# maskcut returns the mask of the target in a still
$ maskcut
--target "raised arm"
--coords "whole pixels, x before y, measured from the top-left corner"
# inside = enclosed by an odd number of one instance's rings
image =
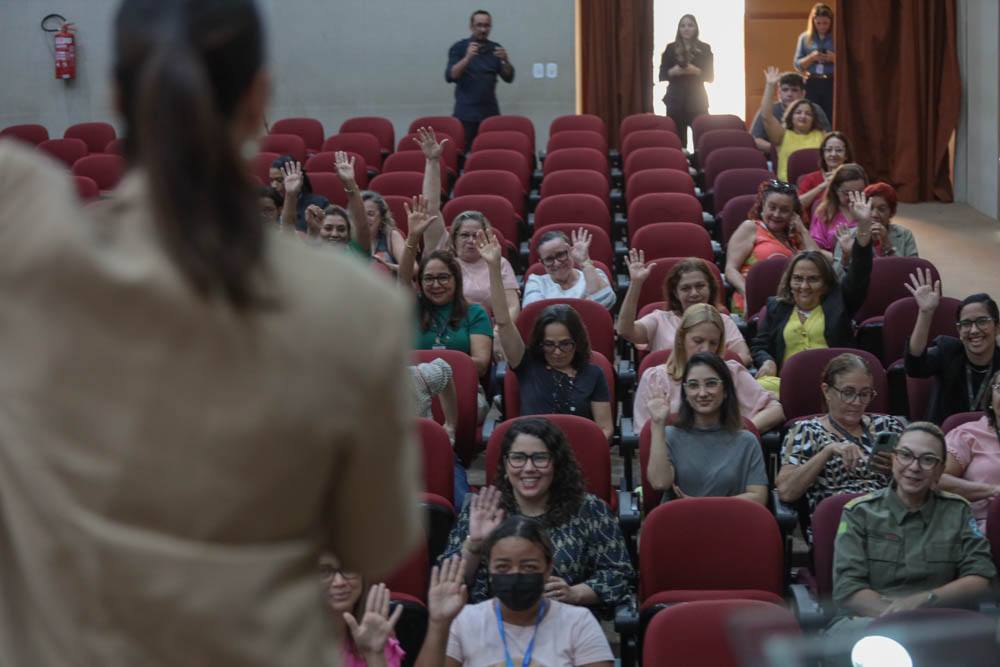
[[[675,471],[670,459],[665,438],[665,427],[669,412],[667,401],[660,397],[654,397],[647,402],[646,406],[651,418],[650,431],[651,440],[649,459],[647,465],[647,479],[652,487],[659,491],[666,491],[672,489],[675,481]]]
[[[506,303],[506,295],[503,283],[501,268],[502,251],[498,240],[492,231],[484,232],[479,230],[476,239],[481,257],[487,262],[489,272],[491,300],[497,305]],[[500,343],[511,369],[519,367],[523,359],[525,351],[525,344],[507,308],[494,307],[494,322],[500,338]]]
[[[414,137],[414,141],[419,145],[425,157],[425,164],[422,193],[428,204],[428,213],[436,218],[427,229],[426,233],[425,246],[431,249],[439,249],[442,241],[446,234],[446,230],[441,211],[441,172],[440,165],[443,145],[448,139],[438,142],[433,128],[417,128],[418,137]]]
[[[294,162],[282,166],[280,170],[283,176],[285,190],[285,194],[281,216],[281,224],[282,230],[295,233],[297,222],[297,202],[304,183],[304,177],[302,173],[300,163]]]
[[[363,202],[359,188],[356,183],[354,167],[356,158],[347,156],[346,152],[338,151],[334,155],[336,173],[341,181],[348,196],[348,207],[349,221],[351,228],[351,237],[361,249],[368,253],[371,245],[370,230],[366,220]]]
[[[404,208],[407,214],[408,224],[408,236],[404,244],[404,248],[398,269],[398,279],[400,284],[409,287],[412,283],[413,269],[420,242],[426,230],[433,221],[433,216],[429,215],[427,201],[420,195],[412,199],[412,207],[404,202]]]
[[[765,78],[766,82],[760,108],[761,117],[770,142],[776,147],[780,145],[784,138],[785,130],[779,119],[775,118],[773,108],[775,93],[780,77],[779,68],[771,66],[765,70]]]
[[[656,264],[652,263],[649,267],[645,266],[644,257],[644,251],[632,248],[629,252],[629,258],[628,269],[630,277],[630,283],[622,303],[616,325],[617,333],[630,342],[637,344],[649,344],[649,338],[646,326],[635,321],[638,301],[642,286],[650,274],[651,270]]]
[[[428,593],[428,622],[427,631],[419,654],[415,663],[415,667],[450,667],[461,663],[446,656],[448,640],[451,624],[465,605],[467,598],[467,587],[463,580],[464,563],[462,558],[452,557],[444,562],[440,567],[436,566],[432,568]]]
[[[923,356],[927,347],[930,329],[936,309],[940,303],[941,295],[941,289],[940,280],[932,282],[932,275],[930,269],[922,271],[918,267],[915,273],[910,275],[910,283],[904,285],[915,299],[918,307],[918,315],[909,339],[909,353],[917,358]]]

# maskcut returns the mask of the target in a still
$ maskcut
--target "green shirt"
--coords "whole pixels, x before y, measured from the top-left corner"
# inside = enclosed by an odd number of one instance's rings
[[[896,485],[893,481],[889,487],[854,499],[845,505],[835,541],[833,597],[839,605],[860,590],[869,589],[888,597],[899,597],[936,588],[965,576],[976,574],[990,579],[996,575],[989,545],[977,527],[968,501],[958,495],[937,490],[931,491],[926,503],[918,510],[908,510],[896,494]]]
[[[370,253],[362,249],[358,243],[352,238],[347,242],[346,247],[349,253],[367,261],[370,260]]]
[[[442,346],[446,349],[461,351],[467,354],[471,354],[471,346],[470,335],[475,334],[487,335],[492,339],[493,329],[488,314],[480,304],[469,304],[467,313],[456,328],[449,327],[448,322],[452,312],[452,303],[442,306],[432,306],[431,326],[429,330],[420,330],[418,321],[415,349],[422,349],[427,350]]]

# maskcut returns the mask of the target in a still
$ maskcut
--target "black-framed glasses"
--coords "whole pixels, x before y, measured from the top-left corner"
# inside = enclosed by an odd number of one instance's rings
[[[850,403],[859,401],[863,404],[868,404],[878,395],[877,391],[873,389],[866,389],[858,391],[853,388],[840,389],[835,387],[831,387],[832,390],[838,392],[844,401]]]
[[[981,316],[974,319],[962,319],[955,323],[959,331],[970,331],[974,324],[980,331],[985,331],[986,327],[994,320],[990,317],[986,316]]]
[[[720,388],[723,384],[722,380],[717,378],[708,378],[701,382],[697,380],[689,380],[684,382],[684,386],[687,391],[692,393],[697,392],[703,387],[708,391],[714,391]]]
[[[443,286],[448,284],[452,281],[453,277],[450,273],[441,273],[443,274],[431,275],[426,274],[422,276],[422,283],[429,286],[434,284],[435,282]]]
[[[790,284],[795,285],[801,285],[806,283],[812,286],[818,286],[822,284],[823,280],[822,276],[816,275],[803,276],[801,275],[793,274],[790,278]]]
[[[536,452],[531,454],[527,454],[523,452],[508,452],[506,459],[509,465],[514,468],[523,468],[529,459],[532,463],[533,467],[539,470],[548,468],[552,460],[552,454],[549,452]]]
[[[540,347],[547,351],[552,351],[557,349],[561,352],[566,352],[575,348],[576,344],[571,338],[559,341],[543,340]]]
[[[345,579],[352,581],[360,579],[360,574],[346,571],[338,567],[335,567],[331,565],[320,565],[319,570],[321,577],[325,580],[331,580],[338,574]]]
[[[917,456],[907,448],[897,448],[892,450],[895,457],[902,466],[908,466],[915,460],[917,461],[919,468],[925,471],[931,471],[939,464],[943,462],[941,458],[932,454],[924,454]]]
[[[797,194],[797,187],[793,184],[775,179],[771,179],[767,185],[767,190],[770,191],[786,194]]]
[[[569,250],[563,250],[547,257],[541,258],[542,265],[551,266],[558,262],[563,262],[567,260],[569,256]]]

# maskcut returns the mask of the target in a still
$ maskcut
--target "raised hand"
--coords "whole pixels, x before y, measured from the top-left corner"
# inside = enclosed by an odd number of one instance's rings
[[[781,76],[781,72],[779,68],[771,66],[764,70],[766,84],[771,85],[777,85],[779,81]]]
[[[449,624],[455,618],[465,605],[467,597],[467,589],[463,579],[464,566],[462,558],[458,556],[453,556],[445,561],[440,567],[436,566],[431,569],[431,581],[428,592],[428,609],[429,619],[433,622],[441,624]]]
[[[418,144],[427,159],[432,160],[440,159],[443,151],[443,145],[448,141],[447,137],[438,143],[433,127],[421,127],[416,130],[418,136],[413,138],[414,142]]]
[[[490,265],[499,265],[502,255],[502,249],[498,240],[492,230],[486,231],[481,230],[476,233],[476,244],[481,257]]]
[[[504,47],[500,46],[497,46],[494,51],[494,55],[495,55],[502,61],[508,61],[508,55]]]
[[[656,266],[656,262],[652,263],[647,267],[644,261],[644,251],[633,248],[629,250],[628,261],[628,269],[631,282],[641,284],[648,278],[651,272],[652,268]]]
[[[398,605],[390,617],[390,591],[383,583],[371,587],[365,606],[365,609],[360,624],[350,612],[344,612],[343,618],[359,651],[362,655],[367,654],[380,654],[384,652],[385,645],[403,611],[403,605]]]
[[[664,426],[669,415],[669,406],[664,397],[656,396],[647,401],[646,406],[650,416],[651,421],[658,426]]]
[[[495,486],[489,486],[482,489],[472,497],[469,514],[469,541],[482,543],[489,535],[504,519],[504,511],[499,508],[501,493]]]
[[[872,208],[871,203],[871,199],[865,196],[863,192],[859,191],[849,191],[849,208],[853,218],[859,222],[864,218],[870,221]]]
[[[355,173],[354,169],[355,161],[355,156],[348,156],[346,152],[342,151],[336,151],[334,157],[334,164],[337,175],[346,189],[354,189],[356,185]]]
[[[412,207],[404,201],[404,209],[407,215],[408,233],[408,238],[420,239],[432,222],[437,219],[437,215],[430,215],[429,210],[429,204],[422,194],[412,198]]]
[[[305,218],[309,237],[319,237],[325,215],[323,209],[313,203],[307,207],[305,213]]]
[[[294,162],[281,166],[281,172],[283,177],[286,196],[290,196],[297,197],[301,191],[304,183],[304,177],[300,162]]]
[[[914,274],[910,274],[910,283],[904,283],[905,287],[915,299],[920,311],[926,313],[933,313],[939,304],[941,297],[941,289],[940,280],[932,281],[932,275],[929,268],[922,271],[918,267]]]
[[[836,240],[842,251],[844,253],[843,257],[849,257],[850,255],[853,244],[853,237],[848,226],[844,223],[838,223],[835,232]]]
[[[585,228],[581,228],[571,232],[571,246],[570,255],[576,264],[582,266],[589,258],[589,247],[592,241],[592,235]]]

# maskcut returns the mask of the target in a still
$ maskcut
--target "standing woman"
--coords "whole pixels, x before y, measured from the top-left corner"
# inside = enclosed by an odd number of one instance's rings
[[[806,75],[806,98],[820,106],[829,118],[833,120],[834,84],[833,80],[835,57],[833,34],[833,11],[826,3],[816,3],[810,13],[806,31],[799,36],[793,63],[796,70]]]
[[[714,58],[710,46],[698,39],[699,31],[695,16],[686,13],[679,21],[675,41],[667,46],[662,56],[659,72],[659,80],[670,82],[663,100],[667,108],[667,115],[674,120],[683,148],[687,147],[688,126],[695,117],[707,113],[709,104],[704,84],[714,81]]]
[[[83,208],[63,169],[18,146],[0,145],[0,222],[8,239],[0,249],[0,297],[6,317],[2,345],[0,469],[0,665],[212,665],[216,667],[335,664],[339,646],[316,586],[316,564],[323,550],[335,551],[345,569],[373,578],[392,570],[419,538],[408,410],[407,349],[411,333],[405,301],[361,263],[267,231],[261,224],[250,165],[241,155],[261,129],[269,91],[261,19],[252,0],[124,0],[113,26],[113,87],[125,134],[129,171],[105,207]],[[381,485],[378,502],[358,513],[356,498]]]

